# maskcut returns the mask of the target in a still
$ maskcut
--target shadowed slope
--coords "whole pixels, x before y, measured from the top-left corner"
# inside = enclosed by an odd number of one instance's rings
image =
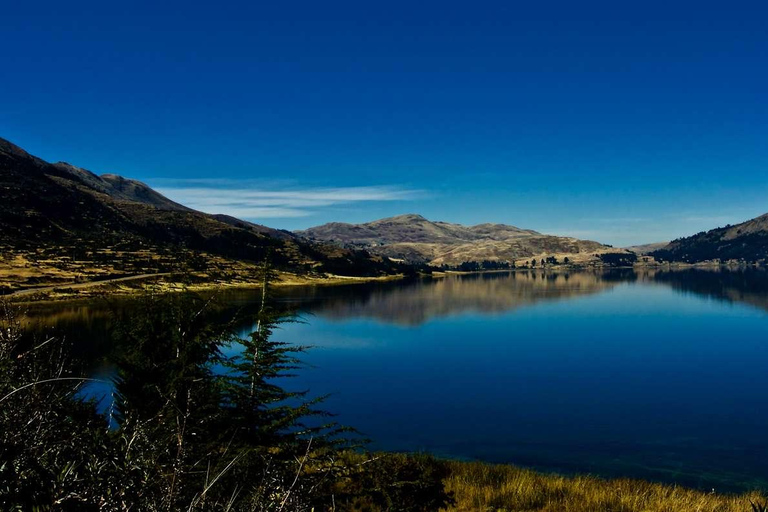
[[[65,163],[50,164],[5,140],[0,140],[0,249],[4,254],[4,264],[0,271],[0,288],[18,289],[100,278],[172,271],[190,263],[199,271],[206,272],[217,258],[217,265],[233,276],[243,271],[235,262],[261,263],[268,255],[275,267],[293,271],[316,271],[352,275],[377,275],[397,272],[393,264],[363,252],[309,242],[288,232],[275,230],[226,216],[211,215],[196,211],[174,202],[140,182],[112,174],[99,176],[90,171]]]
[[[750,262],[765,261],[768,256],[768,213],[758,217],[733,226],[730,225],[705,232],[701,232],[692,236],[675,240],[662,248],[650,253],[657,259],[664,261],[676,261],[690,263],[695,263],[712,260],[726,261],[731,260],[742,260]]]

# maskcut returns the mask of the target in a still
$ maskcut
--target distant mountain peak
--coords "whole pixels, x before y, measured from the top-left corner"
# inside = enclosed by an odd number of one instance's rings
[[[17,159],[23,159],[38,166],[47,164],[46,162],[39,158],[29,154],[29,153],[20,147],[3,138],[0,138],[0,154],[8,156]]]
[[[392,258],[418,262],[458,264],[468,261],[511,261],[520,258],[543,254],[559,254],[603,251],[607,247],[596,242],[546,235],[534,231],[503,224],[486,223],[472,226],[430,220],[419,214],[409,213],[361,224],[329,223],[297,232],[301,236],[316,240],[335,243],[340,245],[361,248]]]
[[[86,169],[64,162],[58,162],[50,165],[69,178],[74,178],[89,189],[109,196],[115,199],[141,203],[153,206],[160,209],[182,211],[190,211],[192,210],[169,199],[142,182],[111,173],[107,173],[100,175]]]
[[[0,151],[7,154],[13,154],[21,156],[28,156],[27,152],[18,146],[5,139],[0,138]]]
[[[388,221],[386,220],[392,221],[396,220],[401,221],[430,221],[423,216],[419,214],[413,213],[406,213],[408,214],[403,214],[388,218],[382,219],[379,221]]]

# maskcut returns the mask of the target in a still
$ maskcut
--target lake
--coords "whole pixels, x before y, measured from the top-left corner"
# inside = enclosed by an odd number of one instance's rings
[[[308,366],[286,385],[292,389],[310,389],[312,396],[330,394],[324,408],[372,440],[371,449],[430,452],[440,456],[512,463],[546,471],[637,477],[725,492],[768,487],[768,273],[755,270],[722,270],[571,272],[526,271],[464,275],[385,284],[280,289],[275,300],[296,307],[306,322],[286,325],[275,335],[281,341],[315,346],[302,357]],[[110,314],[103,303],[65,303],[34,306],[27,315],[65,334],[93,375],[110,375]],[[232,308],[256,308],[258,291],[231,291],[222,298]],[[120,300],[117,307],[130,307],[130,300]],[[105,390],[94,386],[89,392],[96,394]],[[253,326],[241,325],[244,334]]]

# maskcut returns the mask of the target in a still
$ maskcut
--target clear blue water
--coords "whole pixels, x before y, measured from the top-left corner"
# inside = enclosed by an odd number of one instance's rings
[[[763,272],[697,272],[674,273],[488,274],[374,286],[282,290],[278,300],[298,306],[307,323],[285,325],[276,335],[280,341],[315,345],[303,358],[309,366],[284,385],[296,389],[310,389],[312,395],[331,394],[324,405],[341,423],[355,427],[373,441],[371,448],[402,451],[422,450],[449,457],[513,463],[548,471],[636,477],[726,491],[768,487],[768,280]],[[255,303],[257,294],[240,291],[227,297],[233,306]],[[92,329],[91,342],[100,335]],[[95,321],[92,313],[85,327]]]

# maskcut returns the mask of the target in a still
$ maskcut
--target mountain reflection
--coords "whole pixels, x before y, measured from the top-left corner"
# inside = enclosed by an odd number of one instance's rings
[[[760,269],[629,269],[562,272],[525,271],[459,275],[451,274],[445,276],[411,281],[328,287],[275,288],[275,301],[327,319],[369,318],[404,326],[417,326],[432,319],[466,313],[497,314],[542,302],[575,298],[607,291],[622,283],[659,286],[667,286],[680,293],[697,295],[728,302],[743,303],[768,311],[768,272]],[[111,309],[131,308],[131,298],[106,300],[78,301],[70,303],[45,303],[30,305],[26,310],[27,320],[39,328],[52,329],[73,339],[77,351],[100,352],[111,323]],[[237,312],[245,317],[257,310],[260,297],[258,290],[225,290],[218,293],[220,301],[231,314]]]
[[[648,271],[640,274],[641,280],[667,286],[681,293],[687,293],[733,303],[742,303],[768,311],[768,270],[753,267],[734,269],[718,268],[693,268],[685,269]]]
[[[604,271],[554,272],[528,271],[462,275],[450,274],[445,277],[379,286],[346,287],[328,291],[317,289],[305,295],[293,293],[291,298],[284,298],[300,308],[327,319],[370,318],[384,322],[406,326],[417,326],[432,319],[466,313],[492,314],[505,312],[544,301],[560,300],[604,292],[621,283],[667,286],[680,293],[689,293],[722,301],[743,303],[768,311],[768,271],[754,268],[739,269],[689,268],[685,269],[620,269]]]
[[[417,281],[390,288],[375,288],[363,291],[348,290],[344,296],[333,296],[310,302],[307,309],[317,315],[332,319],[359,318],[372,318],[388,323],[409,326],[420,325],[436,317],[444,317],[464,313],[480,313],[489,314],[505,312],[542,301],[550,301],[597,293],[615,286],[618,281],[605,278],[602,274],[582,272],[576,273],[523,272],[519,272],[460,275],[450,274],[444,277]]]

